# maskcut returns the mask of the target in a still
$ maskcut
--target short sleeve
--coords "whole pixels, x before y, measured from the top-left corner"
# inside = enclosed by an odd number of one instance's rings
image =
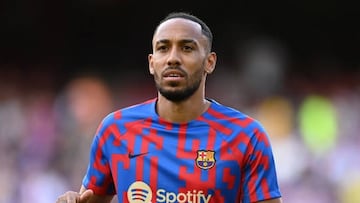
[[[106,153],[106,145],[107,137],[104,129],[100,125],[94,138],[91,146],[90,153],[90,157],[88,166],[87,171],[83,179],[83,186],[88,189],[92,189],[95,194],[104,195],[113,195],[116,193],[110,166],[108,156]]]
[[[269,138],[267,134],[259,123],[259,127],[255,128],[249,144],[248,148],[246,152],[246,163],[243,171],[244,175],[242,179],[243,191],[243,199],[242,203],[256,202],[281,197],[281,194],[278,185],[277,177],[274,159],[270,142]]]

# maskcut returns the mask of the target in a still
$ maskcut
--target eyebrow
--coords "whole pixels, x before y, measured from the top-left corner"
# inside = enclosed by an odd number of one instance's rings
[[[197,41],[196,41],[192,39],[183,39],[178,42],[182,44],[190,43],[194,44],[198,44]],[[166,39],[162,39],[157,41],[156,40],[156,45],[159,44],[163,43],[166,44],[170,43],[170,40]]]

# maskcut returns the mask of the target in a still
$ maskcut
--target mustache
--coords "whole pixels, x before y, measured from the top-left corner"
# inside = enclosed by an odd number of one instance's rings
[[[180,74],[187,75],[187,72],[179,66],[169,66],[165,68],[163,72],[163,74],[164,74],[169,71],[175,71],[173,70],[178,71],[182,73]]]

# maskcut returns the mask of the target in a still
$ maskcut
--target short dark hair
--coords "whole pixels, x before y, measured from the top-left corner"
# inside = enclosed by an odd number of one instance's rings
[[[165,18],[161,20],[157,27],[158,27],[164,22],[171,19],[176,18],[181,18],[189,20],[197,23],[200,24],[202,31],[202,32],[206,37],[208,39],[209,45],[209,51],[213,50],[212,49],[213,35],[210,29],[205,22],[196,16],[192,14],[185,12],[173,12],[169,14],[165,17]],[[157,29],[158,28],[156,28],[155,33]]]

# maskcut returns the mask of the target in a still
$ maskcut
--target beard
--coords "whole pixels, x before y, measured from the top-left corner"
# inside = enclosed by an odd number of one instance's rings
[[[199,69],[199,70],[189,77],[186,73],[185,77],[189,79],[188,80],[186,85],[184,88],[180,88],[175,90],[169,90],[160,85],[159,79],[160,77],[155,74],[154,76],[155,78],[156,87],[160,94],[166,98],[167,99],[173,102],[179,102],[183,101],[187,99],[195,93],[198,89],[199,88],[202,81],[203,73],[203,69]],[[168,84],[173,87],[177,87],[179,85],[177,82],[173,82],[173,83]]]

